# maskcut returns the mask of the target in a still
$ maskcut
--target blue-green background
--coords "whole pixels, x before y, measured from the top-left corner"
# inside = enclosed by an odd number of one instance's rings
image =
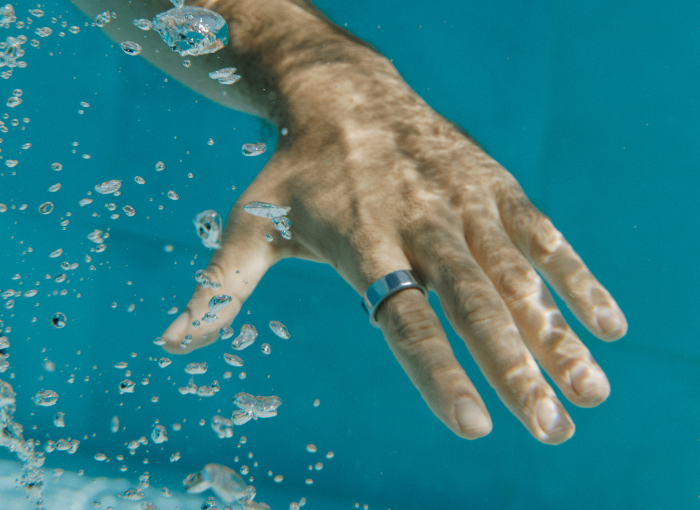
[[[567,407],[578,427],[575,437],[557,447],[538,444],[501,404],[451,330],[455,352],[481,392],[494,420],[493,433],[473,443],[457,438],[432,415],[360,309],[358,297],[328,266],[285,260],[269,272],[232,326],[253,323],[261,333],[258,343],[242,353],[248,378],[223,380],[225,341],[160,368],[150,359],[164,355],[152,342],[172,320],[166,310],[184,306],[194,285],[194,270],[204,268],[210,254],[197,240],[190,218],[209,207],[225,213],[275,149],[275,131],[256,119],[209,103],[109,42],[68,3],[45,3],[46,15],[26,30],[0,29],[1,38],[49,25],[55,32],[36,49],[25,44],[27,68],[0,82],[0,99],[21,88],[24,102],[13,110],[2,105],[2,113],[32,120],[3,134],[0,157],[21,161],[13,170],[0,164],[0,203],[29,206],[24,212],[13,208],[0,215],[0,289],[40,290],[35,298],[17,298],[13,310],[0,309],[0,317],[11,329],[11,370],[1,375],[18,393],[17,420],[25,426],[25,436],[41,440],[88,435],[74,457],[54,451],[46,465],[132,479],[149,470],[152,485],[176,488],[181,478],[210,461],[237,466],[231,457],[252,451],[261,467],[252,469],[260,500],[282,509],[305,495],[308,508],[354,508],[354,503],[395,510],[432,508],[495,509],[691,509],[700,505],[700,348],[698,344],[698,179],[700,46],[700,4],[683,0],[580,2],[504,0],[489,2],[366,0],[343,2],[324,0],[316,3],[332,20],[370,42],[391,59],[410,85],[438,111],[464,127],[519,180],[528,194],[551,218],[622,307],[631,325],[627,337],[611,345],[595,340],[568,313],[567,318],[611,379],[612,396],[596,410]],[[240,391],[283,398],[278,417],[244,424],[233,439],[219,441],[207,425],[213,415],[232,412],[231,396]],[[180,395],[175,388],[186,384],[185,363],[208,360],[209,372],[196,378],[198,385],[218,379],[223,391],[209,400]],[[184,423],[165,445],[142,447],[132,458],[123,443],[149,434],[155,419],[166,425]],[[76,204],[94,185],[110,178],[123,180],[121,197],[98,197],[83,209]],[[151,373],[149,386],[138,385],[135,394],[118,396],[117,385],[125,376],[112,365],[127,360],[135,382]],[[106,252],[92,255],[95,272],[83,260],[93,245],[85,236],[95,228],[110,231]],[[55,407],[35,408],[29,399],[40,389],[53,389],[61,395]],[[239,153],[242,143],[266,141],[270,149],[263,157],[245,158]],[[96,453],[125,454],[129,472],[118,472],[119,461],[100,464],[91,458]],[[62,260],[81,263],[62,285],[43,278],[60,273]],[[265,324],[280,319],[293,335],[287,342],[274,337]],[[49,17],[57,16],[82,30],[61,38]],[[52,329],[49,318],[58,310],[69,316],[66,328]],[[37,206],[50,199],[57,206],[48,217],[36,213]],[[111,435],[108,422],[116,413],[126,429]],[[66,429],[52,427],[54,412],[66,412]],[[115,202],[122,217],[111,221],[105,202]],[[21,20],[34,2],[14,3]],[[272,354],[264,357],[258,347],[263,340],[272,344]],[[266,474],[269,469],[286,477],[278,486]],[[57,364],[53,374],[41,369],[45,357]],[[307,465],[323,460],[324,470],[310,473]],[[120,209],[128,203],[137,215],[128,219]],[[177,465],[167,461],[174,450],[183,453]],[[171,188],[181,196],[178,202],[164,197]],[[58,181],[63,188],[53,195],[45,190]],[[55,260],[47,255],[60,246],[65,253]],[[64,164],[61,173],[49,168],[54,160]],[[308,443],[318,445],[319,454],[306,453]],[[165,161],[165,172],[153,170],[157,160]],[[135,174],[147,179],[142,187],[133,182]],[[80,100],[92,105],[79,116]],[[65,287],[68,296],[47,296]],[[321,455],[330,449],[336,453],[331,461]],[[249,442],[236,449],[241,433]],[[65,232],[58,223],[71,220]]]

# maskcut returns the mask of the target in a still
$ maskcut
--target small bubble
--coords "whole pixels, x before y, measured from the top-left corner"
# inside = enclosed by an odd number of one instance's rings
[[[135,178],[135,182],[139,184],[145,184],[145,179],[139,176],[136,176]]]
[[[209,146],[213,146],[215,142],[214,141],[211,137],[207,142]]]
[[[134,382],[128,379],[125,379],[120,383],[119,388],[119,392],[120,394],[129,393],[134,393],[135,386]]]
[[[123,210],[127,216],[131,217],[135,215],[135,211],[133,207],[128,205],[127,205],[123,207]]]
[[[189,68],[191,65],[191,61],[187,59],[186,59],[182,61],[184,67]]]
[[[18,163],[18,161],[16,160],[6,160],[5,165],[6,163],[6,166],[11,168],[15,167]]]
[[[278,474],[278,475],[275,476],[274,479],[275,482],[279,483],[283,481],[283,475]]]
[[[63,252],[62,248],[60,248],[50,253],[49,256],[51,258],[56,258],[60,256]]]
[[[236,74],[235,73],[237,69],[233,67],[224,68],[208,73],[208,76],[212,79],[216,79],[221,84],[226,85],[230,85],[235,83],[241,79],[241,76]]]
[[[172,190],[168,192],[168,198],[170,198],[172,200],[177,200],[179,199],[179,195],[173,191]]]
[[[263,354],[268,355],[271,353],[271,348],[270,344],[266,343],[263,343],[261,346],[261,350]]]
[[[311,444],[310,444],[306,446],[307,451],[311,453],[315,453],[317,451],[317,447],[315,445]]]
[[[121,180],[114,180],[106,181],[98,185],[94,186],[95,191],[101,194],[110,194],[115,192],[119,190],[121,186]]]
[[[65,418],[65,413],[61,412],[57,412],[54,417],[54,426],[58,428],[63,428],[65,427],[65,423],[64,416]]]
[[[89,204],[93,202],[93,200],[88,198],[84,198],[80,200],[79,204],[81,207]]]
[[[69,30],[71,34],[77,34],[80,32],[80,28],[77,26],[71,26]]]
[[[60,190],[61,186],[60,182],[49,187],[47,191],[51,192],[55,192],[59,190]]]
[[[334,452],[330,451],[326,454],[326,458],[331,459],[334,457]]]
[[[248,156],[257,156],[263,154],[266,150],[267,147],[265,143],[253,143],[255,144],[249,143],[251,144],[244,144],[241,149],[243,155]]]
[[[138,55],[142,49],[140,45],[134,42],[126,41],[119,44],[126,55]]]
[[[26,143],[22,145],[22,149],[25,150],[29,150],[27,149],[31,148],[32,144],[30,143]]]
[[[318,399],[314,400],[313,405],[315,407],[319,407],[320,403],[320,401],[321,400]]]
[[[34,403],[37,405],[46,407],[55,405],[58,399],[58,394],[52,390],[38,391],[33,398]]]
[[[6,106],[11,107],[9,108],[14,108],[21,104],[23,100],[18,97],[14,96],[11,96],[7,101]]]
[[[147,31],[152,29],[152,24],[150,20],[146,19],[132,19],[132,24],[142,30]]]
[[[286,327],[281,322],[277,321],[270,321],[269,326],[273,333],[279,337],[285,339],[289,339],[290,335]]]
[[[38,209],[39,213],[44,214],[50,214],[53,210],[54,206],[52,202],[45,202],[44,204],[40,205]]]
[[[266,233],[264,237],[267,242],[271,242],[273,241],[273,237],[271,235],[267,234]]]
[[[165,165],[162,161],[158,161],[155,166],[156,171],[163,171],[165,167]]]

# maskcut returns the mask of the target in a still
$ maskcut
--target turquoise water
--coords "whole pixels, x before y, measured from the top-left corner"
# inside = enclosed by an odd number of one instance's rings
[[[151,342],[170,322],[169,308],[184,306],[194,286],[194,271],[204,268],[211,252],[201,246],[190,220],[205,208],[225,213],[275,150],[275,129],[251,117],[211,104],[111,43],[67,2],[42,4],[46,14],[31,27],[49,26],[55,32],[36,48],[26,45],[26,67],[0,83],[0,100],[21,88],[23,104],[6,112],[21,123],[2,134],[1,157],[20,161],[15,168],[0,167],[0,203],[18,207],[0,215],[0,289],[39,290],[36,298],[16,298],[14,309],[0,309],[0,317],[11,329],[10,370],[1,375],[18,393],[17,421],[25,426],[25,436],[44,440],[72,437],[82,441],[75,456],[56,451],[47,456],[47,477],[56,468],[130,480],[130,487],[148,470],[152,487],[178,489],[183,477],[210,462],[250,467],[259,500],[281,509],[305,496],[308,508],[368,508],[589,509],[684,509],[698,506],[700,348],[697,339],[697,223],[700,50],[700,8],[688,2],[609,2],[595,6],[518,2],[384,2],[316,3],[330,18],[375,46],[392,60],[411,86],[438,111],[464,127],[519,180],[531,199],[550,216],[627,314],[631,332],[618,343],[602,344],[564,312],[611,380],[612,396],[597,409],[567,408],[578,427],[574,438],[557,447],[541,445],[505,410],[451,330],[454,352],[478,387],[495,423],[492,434],[473,443],[458,439],[431,414],[361,310],[358,297],[328,266],[284,260],[265,277],[232,326],[255,323],[262,336],[244,353],[244,369],[232,369],[220,359],[228,346],[220,343],[160,368],[154,361],[165,354]],[[208,426],[212,416],[232,412],[231,397],[240,391],[283,398],[279,416],[242,425],[232,439],[219,440]],[[178,393],[177,387],[187,385],[186,363],[205,361],[211,366],[198,385],[217,379],[223,391],[209,400]],[[124,443],[149,434],[156,419],[169,428],[169,442],[140,448],[132,458]],[[122,196],[77,205],[96,184],[111,179],[123,179]],[[137,388],[133,395],[118,395],[117,387],[125,375],[113,365],[127,361]],[[36,408],[30,398],[42,388],[60,393],[56,407]],[[110,229],[105,253],[91,253],[88,232]],[[265,155],[248,159],[239,154],[242,143],[267,142]],[[265,326],[269,320],[283,321],[293,338],[279,341]],[[80,264],[62,284],[43,278],[60,274],[63,260]],[[58,37],[60,20],[82,27],[80,33]],[[68,326],[57,331],[49,322],[57,310],[68,316]],[[56,205],[50,216],[38,215],[36,208],[49,199]],[[56,411],[65,411],[66,428],[57,430],[52,423]],[[121,217],[112,221],[105,202],[116,202]],[[114,435],[108,429],[115,414],[125,429]],[[21,20],[34,3],[14,3]],[[265,357],[258,348],[261,341],[270,342],[273,354]],[[279,485],[267,476],[268,469],[285,477]],[[120,210],[127,203],[137,211],[131,219]],[[54,373],[43,370],[45,357],[56,364]],[[113,459],[105,464],[92,459],[97,452]],[[60,247],[64,254],[53,260],[47,254]],[[60,181],[61,190],[50,194],[45,189]],[[178,450],[182,459],[170,464],[170,454]],[[163,173],[153,169],[157,160],[166,163]],[[30,32],[1,28],[8,36]],[[178,202],[166,198],[169,190],[178,192]],[[308,443],[319,447],[315,455],[305,451]],[[61,172],[51,170],[52,162],[62,162]],[[307,470],[320,460],[324,470]]]

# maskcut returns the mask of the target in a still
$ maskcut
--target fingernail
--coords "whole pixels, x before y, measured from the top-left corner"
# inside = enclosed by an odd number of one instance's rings
[[[544,432],[550,435],[563,430],[570,426],[570,421],[560,415],[557,404],[550,398],[545,397],[538,403],[536,412],[539,426]]]
[[[490,422],[481,409],[474,401],[468,398],[464,398],[455,403],[455,416],[460,428],[465,432],[479,432],[488,433],[491,427]]]
[[[622,324],[618,315],[610,307],[603,307],[596,310],[596,318],[600,329],[603,333],[608,334],[616,333],[622,329]]]
[[[595,392],[599,392],[607,386],[607,382],[602,374],[597,370],[593,369],[584,363],[578,363],[570,372],[572,386],[575,392],[580,396],[584,396]]]

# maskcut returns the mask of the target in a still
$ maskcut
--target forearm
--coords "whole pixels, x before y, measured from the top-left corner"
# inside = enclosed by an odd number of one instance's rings
[[[351,36],[331,24],[315,8],[301,0],[200,0],[186,4],[207,8],[221,14],[228,24],[229,42],[226,47],[215,53],[191,57],[183,57],[168,48],[155,30],[143,31],[133,25],[132,20],[140,18],[151,20],[158,14],[173,7],[169,0],[130,1],[124,0],[73,0],[74,4],[92,19],[98,14],[105,11],[115,12],[118,16],[101,29],[115,42],[134,41],[142,47],[141,56],[170,76],[195,91],[222,105],[279,123],[289,115],[289,94],[294,94],[295,72],[302,73],[317,65],[354,60],[353,53],[376,54]],[[223,85],[208,76],[208,72],[227,67],[236,67],[242,79],[233,85]],[[185,58],[191,61],[190,67],[182,66]]]

